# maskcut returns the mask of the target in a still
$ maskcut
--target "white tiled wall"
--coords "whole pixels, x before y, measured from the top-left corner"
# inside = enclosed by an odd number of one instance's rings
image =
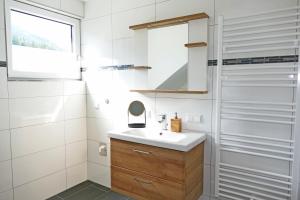
[[[53,8],[79,16],[83,16],[84,12],[83,11],[83,2],[79,0],[29,0],[31,1],[48,7]]]
[[[1,46],[0,53],[0,61],[6,61],[6,49],[2,47],[6,46],[5,45],[5,33],[4,28],[1,28],[0,26],[0,48]],[[1,0],[0,2],[1,4]]]
[[[86,180],[87,178],[87,144],[86,111],[86,101],[85,82],[81,81],[7,81],[6,74],[6,68],[0,67],[0,148],[0,199],[8,200],[12,198],[12,193],[14,193],[14,200],[39,200],[47,198]]]
[[[90,0],[88,4],[87,2],[85,5],[85,19],[88,19],[99,18],[99,17],[107,15],[111,13],[111,0],[100,0],[102,1],[96,0]]]
[[[38,200],[45,199],[66,189],[66,171],[64,170],[49,175],[49,176],[28,183],[15,188],[14,191],[14,200]]]
[[[138,77],[138,73],[131,71],[106,71],[98,72],[94,70],[94,66],[105,66],[113,64],[133,64],[134,54],[134,32],[128,29],[130,25],[196,13],[204,11],[210,16],[209,23],[209,37],[208,54],[209,59],[215,59],[217,50],[217,17],[221,14],[226,17],[241,16],[253,13],[286,7],[297,6],[298,0],[254,0],[250,1],[230,0],[135,0],[89,0],[85,5],[85,17],[82,23],[82,42],[84,65],[88,69],[85,75],[87,83],[87,118],[88,140],[88,179],[92,180],[104,185],[110,185],[110,178],[106,172],[110,173],[110,162],[108,158],[99,156],[98,148],[100,142],[109,143],[107,136],[107,131],[115,127],[126,126],[127,120],[126,110],[131,100],[142,100],[145,104],[148,116],[148,123],[155,121],[155,116],[160,113],[167,113],[170,118],[175,111],[185,120],[187,116],[201,117],[201,122],[191,123],[184,122],[184,128],[198,130],[208,134],[208,138],[205,144],[204,194],[200,200],[214,199],[214,118],[216,67],[208,67],[208,83],[209,93],[205,95],[153,94],[146,95],[131,93],[127,91],[136,85],[133,78]],[[104,103],[109,98],[109,104]]]
[[[86,95],[85,82],[81,81],[7,81],[7,71],[5,67],[0,67],[0,200],[42,200],[54,195],[64,190],[87,180],[87,138],[86,115]],[[65,11],[79,16],[83,16],[83,2],[76,0],[33,0],[34,2],[42,4],[49,7]],[[0,61],[5,61],[5,39],[4,35],[5,31],[3,11],[4,0],[0,0]]]
[[[67,177],[70,177],[67,180],[67,188],[70,188],[86,180],[87,180],[87,163],[85,162],[86,163],[79,164],[68,168],[67,171]]]
[[[4,16],[4,0],[0,0],[0,12],[1,10],[0,15],[0,61],[6,61],[6,56],[5,39],[5,31],[4,27],[5,29]]]
[[[3,29],[4,29],[5,25],[4,20],[4,15],[1,11],[0,18],[0,28]],[[4,0],[0,0],[0,10],[3,11],[4,11]]]
[[[0,193],[0,200],[13,200],[13,191],[11,190],[8,191]]]
[[[23,127],[26,126],[47,123],[60,121],[64,119],[63,100],[63,96],[57,96],[53,97],[44,97],[26,98],[22,98],[12,99],[9,101],[10,117],[10,126],[13,128]],[[22,84],[22,82],[19,83]]]
[[[112,16],[112,29],[113,33],[112,34],[114,39],[133,37],[134,32],[133,31],[128,29],[129,26],[133,24],[138,24],[146,22],[154,21],[155,19],[155,5],[151,4],[153,5],[149,5],[135,9],[127,10],[122,12],[114,13]]]
[[[60,9],[66,12],[72,13],[73,14],[81,16],[84,16],[83,2],[79,0],[60,0]]]
[[[64,145],[64,122],[57,122],[55,123],[49,123],[45,124],[14,129],[11,130],[11,145],[15,147],[12,151],[12,156],[13,158],[27,155],[45,150],[53,148]],[[47,141],[46,143],[43,141]]]

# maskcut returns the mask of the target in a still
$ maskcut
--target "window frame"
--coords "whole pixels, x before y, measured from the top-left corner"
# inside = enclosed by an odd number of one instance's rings
[[[29,4],[12,0],[5,0],[5,6],[6,38],[7,58],[8,78],[11,79],[70,79],[81,80],[81,74],[80,67],[81,69],[80,58],[80,20],[75,18],[74,18],[58,13],[42,8]],[[52,73],[30,72],[24,72],[13,70],[12,61],[12,46],[11,23],[11,19],[10,14],[11,10],[18,11],[26,14],[35,16],[54,21],[61,23],[67,24],[72,26],[72,42],[73,54],[75,54],[77,59],[75,68],[79,69],[77,74],[73,73],[68,75],[61,72]]]

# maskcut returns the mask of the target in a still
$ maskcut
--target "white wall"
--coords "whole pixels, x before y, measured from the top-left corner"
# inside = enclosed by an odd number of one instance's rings
[[[6,61],[6,56],[5,39],[5,30],[4,13],[4,0],[0,0],[0,61]]]
[[[128,29],[130,25],[196,13],[204,11],[210,16],[209,23],[209,59],[217,59],[217,16],[222,15],[226,17],[241,16],[263,11],[298,5],[296,0],[254,0],[250,1],[232,0],[128,0],[89,0],[85,6],[85,17],[82,23],[82,48],[84,60],[84,67],[89,68],[85,75],[87,82],[87,117],[88,139],[88,178],[101,184],[109,186],[110,182],[109,174],[110,170],[110,159],[98,156],[97,149],[99,142],[109,143],[105,133],[110,129],[121,126],[126,126],[126,110],[130,101],[138,99],[143,101],[147,111],[151,111],[151,121],[154,121],[154,116],[159,113],[167,113],[170,118],[177,111],[182,118],[188,116],[203,117],[201,122],[184,123],[184,128],[199,130],[208,134],[208,138],[205,144],[205,159],[204,194],[201,199],[213,199],[214,191],[214,122],[216,67],[208,67],[208,85],[209,93],[205,95],[151,94],[145,95],[127,92],[133,88],[145,80],[141,73],[136,71],[104,71],[98,72],[92,67],[116,64],[134,64],[134,32]],[[110,103],[105,105],[105,99],[109,99]]]
[[[78,0],[28,0],[30,1],[47,6],[48,7],[53,8],[69,13],[82,17],[84,15],[83,8],[84,4],[82,1]]]
[[[86,124],[85,83],[78,81],[45,81],[41,82],[19,81],[6,81],[6,68],[0,67],[0,134],[0,199],[7,200],[11,199],[14,191],[14,200],[39,200],[47,198],[86,180],[87,167],[86,163],[87,157]]]
[[[38,200],[45,199],[82,182],[87,179],[87,154],[86,109],[86,100],[85,83],[81,81],[7,81],[7,71],[5,67],[0,67],[0,182],[0,200]],[[83,6],[81,2],[70,1],[70,4],[65,4],[69,1],[44,1],[38,1],[55,8],[65,10],[74,14],[82,15],[83,11]],[[6,60],[5,55],[5,48],[4,37],[3,4],[3,0],[0,0],[0,61]]]

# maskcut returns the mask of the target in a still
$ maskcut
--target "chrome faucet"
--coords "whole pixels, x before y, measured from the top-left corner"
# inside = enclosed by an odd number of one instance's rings
[[[162,115],[158,115],[160,116],[160,120],[157,121],[161,124],[162,130],[167,130],[168,123],[167,122],[167,115],[165,114],[160,114]]]

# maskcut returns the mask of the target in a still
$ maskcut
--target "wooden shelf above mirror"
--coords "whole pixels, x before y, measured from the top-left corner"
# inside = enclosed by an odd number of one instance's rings
[[[189,48],[202,47],[208,46],[207,45],[207,43],[205,42],[197,42],[193,43],[189,43],[185,44],[185,47]]]
[[[129,91],[131,92],[148,93],[172,93],[189,94],[207,94],[208,92],[208,91],[192,90],[159,90],[161,89],[156,90],[140,89],[134,89]]]
[[[157,28],[174,25],[185,23],[186,23],[189,21],[193,20],[209,18],[209,17],[206,13],[202,12],[202,13],[193,14],[193,15],[182,16],[174,18],[167,19],[158,21],[141,24],[129,26],[131,27],[128,28],[134,30],[143,29]]]

